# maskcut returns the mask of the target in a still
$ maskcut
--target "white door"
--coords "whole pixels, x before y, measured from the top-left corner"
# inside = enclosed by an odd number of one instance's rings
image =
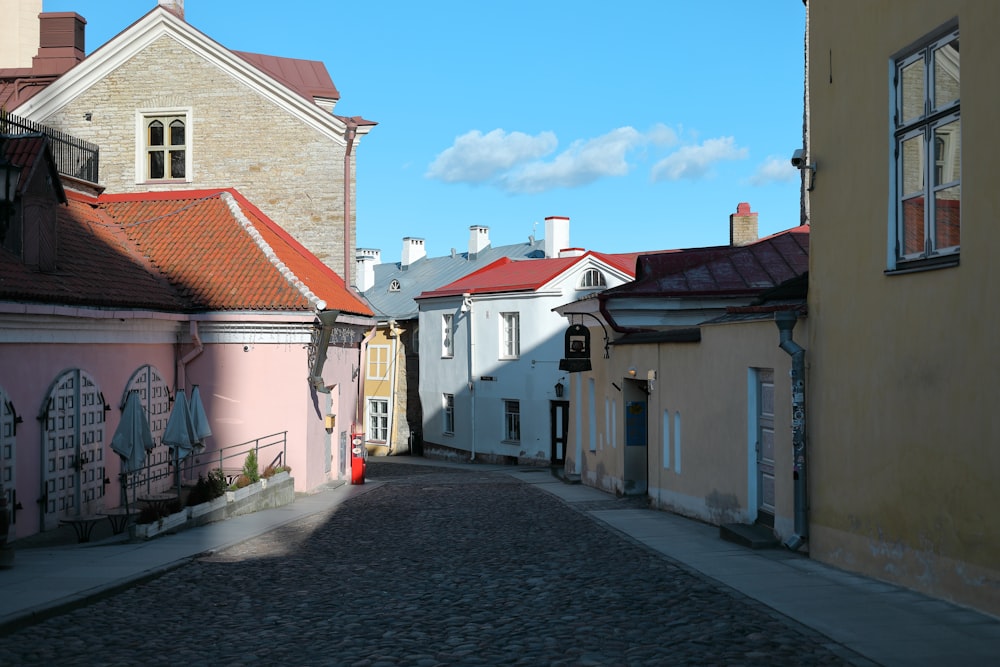
[[[775,496],[774,431],[774,370],[762,369],[757,372],[756,453],[757,475],[758,522],[773,525]]]

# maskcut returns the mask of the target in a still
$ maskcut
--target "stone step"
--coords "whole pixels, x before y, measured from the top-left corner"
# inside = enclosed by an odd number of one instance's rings
[[[756,524],[731,523],[720,525],[720,537],[724,540],[754,549],[778,548],[779,541],[770,527]]]

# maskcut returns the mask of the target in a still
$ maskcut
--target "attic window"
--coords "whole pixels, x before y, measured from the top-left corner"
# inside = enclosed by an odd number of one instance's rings
[[[173,111],[142,112],[138,116],[136,170],[137,182],[165,181],[172,180],[189,181],[191,173],[191,129],[190,110],[171,110]]]
[[[399,280],[394,279],[390,282],[389,289],[390,292],[399,292],[401,287]]]
[[[599,270],[591,268],[593,269],[587,269],[583,274],[580,283],[580,288],[593,288],[606,287],[607,284],[603,275]]]

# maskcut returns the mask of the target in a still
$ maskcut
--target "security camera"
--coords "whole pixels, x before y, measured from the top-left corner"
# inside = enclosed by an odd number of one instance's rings
[[[245,352],[249,352],[251,348],[251,346],[249,345],[244,345],[243,347],[243,351]]]
[[[804,149],[796,149],[793,153],[791,160],[791,165],[796,168],[801,169],[806,166],[806,158]]]

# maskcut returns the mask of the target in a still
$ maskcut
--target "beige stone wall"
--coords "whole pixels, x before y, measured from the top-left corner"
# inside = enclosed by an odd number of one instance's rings
[[[37,120],[100,146],[100,181],[109,193],[227,187],[234,187],[339,274],[344,276],[343,173],[345,147],[342,140],[331,140],[171,38],[162,37],[50,117]],[[163,107],[193,109],[189,141],[193,151],[193,168],[187,183],[155,184],[135,181],[136,111]],[[351,206],[352,249],[356,217]],[[352,199],[354,174],[352,163]]]
[[[994,31],[1000,23],[1000,3],[953,0],[885,0],[876,4],[866,1],[810,0],[810,93],[812,157],[818,165],[817,185],[811,196],[810,342],[806,346],[810,362],[811,554],[814,558],[1000,614],[1000,488],[995,479],[1000,466],[1000,425],[995,402],[1000,394],[1000,315],[990,299],[1000,285],[998,264],[1000,192],[991,182],[1000,171],[1000,154],[995,123],[1000,91],[995,82],[1000,65],[1000,47]],[[961,258],[959,266],[902,275],[887,275],[891,145],[889,73],[892,55],[958,17],[962,54],[961,90],[962,148]]]

